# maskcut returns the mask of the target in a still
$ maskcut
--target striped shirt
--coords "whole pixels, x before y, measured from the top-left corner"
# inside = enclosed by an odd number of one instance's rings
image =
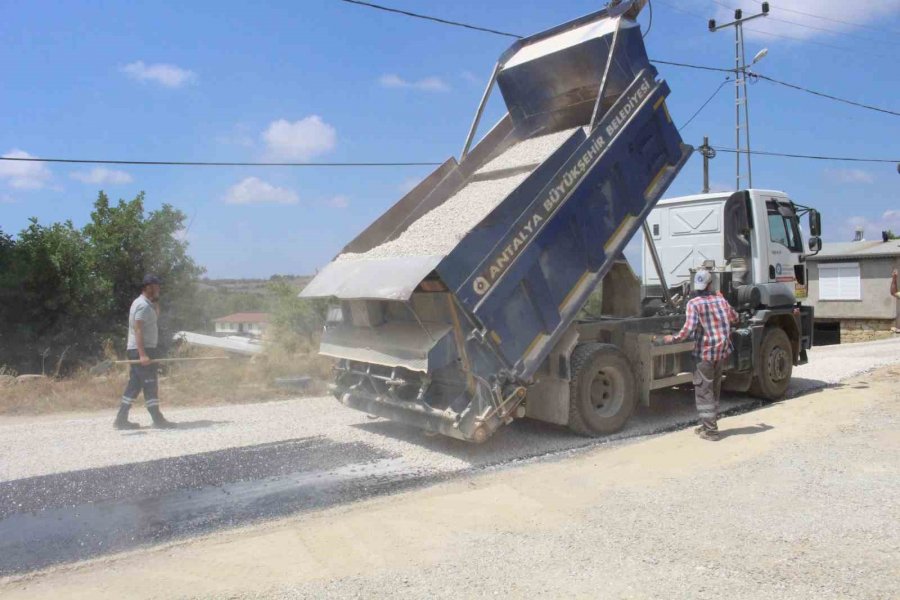
[[[701,360],[710,362],[724,360],[731,354],[733,348],[730,338],[731,328],[730,323],[738,320],[737,314],[725,298],[718,294],[704,294],[691,299],[688,303],[686,309],[686,321],[680,332],[673,337],[675,341],[682,341],[697,333],[694,355]]]

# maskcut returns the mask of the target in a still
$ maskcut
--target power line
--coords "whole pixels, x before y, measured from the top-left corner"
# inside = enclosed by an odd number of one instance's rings
[[[835,35],[839,35],[871,42],[896,45],[899,43],[892,41],[878,39],[854,34],[833,29],[815,26],[789,20],[773,17],[769,17],[769,20],[783,23],[821,32],[829,33]]]
[[[731,77],[727,77],[719,86],[715,91],[691,117],[679,128],[679,132],[685,129],[706,107],[718,94],[721,90],[727,83],[731,81]]]
[[[217,162],[195,161],[147,161],[125,160],[75,159],[27,157],[0,157],[4,161],[60,163],[87,164],[133,165],[148,166],[192,166],[215,167],[385,167],[438,166],[444,163],[438,162]]]
[[[750,154],[764,156],[803,159],[823,161],[837,161],[850,162],[873,163],[893,163],[900,164],[900,157],[893,159],[861,158],[859,157],[842,157],[785,153],[754,150],[749,152]],[[746,150],[737,151],[733,148],[729,148],[714,146],[715,150],[728,153],[736,153],[747,154]]]
[[[752,75],[764,80],[780,85],[835,101],[862,108],[887,114],[895,116],[900,116],[900,112],[873,106],[845,99],[797,85],[778,80],[758,73],[753,73]]]
[[[454,21],[444,19],[389,7],[359,0],[339,0],[346,3],[363,6],[387,12],[394,13],[447,25],[469,29],[517,39],[521,39],[523,36],[516,34]]]
[[[745,27],[745,31],[752,32],[761,35],[803,43],[807,43],[848,53],[855,53],[856,51],[848,47],[825,43],[814,40],[781,34],[774,33],[753,28]],[[879,56],[884,56],[880,54],[876,54]]]
[[[869,29],[876,31],[881,31],[893,34],[898,34],[900,31],[875,27],[875,26],[828,17],[811,13],[783,7],[781,5],[772,7],[782,11],[819,19],[834,23]]]
[[[890,41],[875,39],[836,30],[814,26],[774,17],[770,15],[767,20],[780,22],[813,30],[820,31],[836,35],[840,35],[872,42],[896,45],[898,43]],[[746,31],[768,36],[773,37],[808,43],[852,53],[854,50],[850,48],[819,42],[809,39],[795,37],[783,34],[779,34],[763,31],[758,29],[746,28]],[[736,10],[735,8],[717,0],[711,0],[709,1],[723,8],[730,10]],[[808,16],[816,16],[806,13],[799,13]],[[787,10],[780,7],[779,10]]]
[[[686,68],[716,72],[731,73],[735,73],[734,69],[721,68],[677,62],[653,59],[649,61],[655,64],[661,64]]]
[[[418,166],[438,166],[444,163],[436,162],[348,162],[338,163],[334,162],[276,163],[224,162],[176,161],[138,161],[116,160],[70,159],[29,157],[25,158],[15,157],[0,157],[3,161],[60,163],[77,164],[102,164],[125,165],[160,166],[240,167],[395,167]],[[878,163],[900,163],[900,158],[894,159],[887,159],[822,156],[762,151],[751,151],[750,154],[768,156],[806,159],[840,161]],[[734,148],[714,147],[717,151],[736,153]],[[701,112],[712,98],[700,108]]]
[[[708,17],[699,13],[688,10],[674,4],[672,4],[663,0],[655,0],[658,2],[674,10],[679,12],[697,17],[705,21]]]

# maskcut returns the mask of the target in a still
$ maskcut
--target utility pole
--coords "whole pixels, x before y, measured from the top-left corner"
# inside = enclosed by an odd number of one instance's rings
[[[698,148],[698,152],[703,156],[703,186],[702,193],[706,194],[710,192],[709,175],[709,161],[717,156],[716,150],[709,145],[709,140],[708,136],[704,136],[703,144]]]
[[[709,19],[709,32],[715,32],[728,27],[733,27],[735,31],[735,84],[736,122],[735,126],[736,144],[736,189],[740,191],[742,187],[741,162],[742,154],[746,155],[747,181],[747,188],[752,188],[752,168],[751,161],[749,101],[747,90],[747,68],[745,55],[743,31],[743,22],[766,16],[769,12],[769,2],[762,2],[762,13],[745,17],[741,9],[735,9],[734,21],[723,25],[718,25],[714,19]],[[765,50],[754,58],[753,65],[765,55]],[[742,130],[744,128],[746,144],[742,147]]]

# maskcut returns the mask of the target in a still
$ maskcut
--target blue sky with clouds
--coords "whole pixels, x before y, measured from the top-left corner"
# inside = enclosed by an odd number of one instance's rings
[[[2,93],[0,97],[0,154],[16,156],[211,161],[441,161],[459,151],[494,60],[513,40],[392,15],[332,0],[296,2],[18,3],[6,7],[0,26]],[[120,167],[0,162],[0,228],[14,234],[34,215],[44,222],[69,219],[83,225],[99,189],[121,199],[145,190],[149,209],[169,202],[188,214],[191,251],[212,277],[265,277],[274,273],[310,273],[330,259],[350,239],[429,172],[425,167],[349,169]],[[748,56],[766,47],[770,53],[757,67],[760,73],[859,101],[900,111],[896,56],[900,55],[900,0],[773,0],[772,17],[756,21],[747,33]],[[760,81],[750,88],[754,149],[786,152],[900,158],[900,117],[853,108]],[[827,241],[848,239],[855,225],[864,225],[870,238],[886,226],[900,231],[900,175],[895,166],[758,158],[753,163],[755,187],[786,189],[796,201],[823,209]],[[727,67],[733,63],[733,36],[706,32],[706,17],[727,18],[737,0],[654,0],[654,22],[646,44],[654,58]],[[518,33],[535,32],[598,8],[602,3],[584,0],[530,1],[512,0],[439,2],[383,0],[393,6]],[[669,103],[675,122],[685,122],[719,85],[725,75],[663,66],[659,70],[674,90]],[[729,84],[683,133],[688,143],[699,144],[706,133],[715,145],[733,145],[734,91]],[[700,159],[695,156],[670,190],[669,196],[698,192],[701,184]],[[721,153],[711,167],[714,186],[728,190],[733,184],[734,157]],[[484,122],[491,123],[502,115],[501,103],[494,101]]]

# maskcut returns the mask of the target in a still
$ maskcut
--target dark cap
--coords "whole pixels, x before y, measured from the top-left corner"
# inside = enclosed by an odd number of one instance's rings
[[[143,288],[149,285],[158,284],[162,284],[162,280],[157,276],[153,274],[146,274],[143,279],[142,286]]]

